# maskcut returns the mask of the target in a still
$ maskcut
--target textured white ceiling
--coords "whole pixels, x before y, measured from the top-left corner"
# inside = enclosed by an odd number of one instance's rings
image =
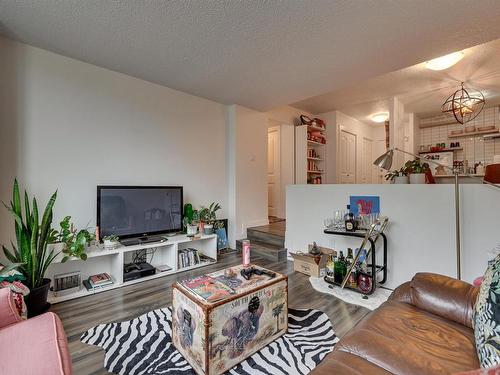
[[[328,92],[356,82],[500,37],[500,2],[496,0],[383,0],[373,1],[351,0],[282,1],[274,0],[233,1],[201,0],[141,1],[81,0],[0,0],[0,30],[10,37],[35,46],[190,93],[225,103],[236,103],[260,110],[265,110]]]
[[[388,111],[390,98],[396,97],[405,104],[405,111],[415,113],[421,117],[425,117],[439,113],[442,104],[448,96],[460,87],[460,83],[464,82],[466,87],[470,87],[480,90],[485,95],[487,106],[495,105],[500,103],[500,39],[463,50],[465,56],[459,63],[448,69],[440,71],[427,70],[424,62],[410,67],[355,83],[347,87],[293,104],[294,107],[313,113],[322,113],[334,110],[339,110],[362,121],[374,124],[369,119],[372,113]]]

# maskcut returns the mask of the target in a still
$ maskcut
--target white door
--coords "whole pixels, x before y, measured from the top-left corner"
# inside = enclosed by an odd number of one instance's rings
[[[278,216],[279,209],[280,195],[280,127],[272,127],[268,129],[268,176],[267,180],[268,184],[268,216]]]
[[[373,141],[370,139],[363,137],[362,144],[362,154],[361,177],[361,183],[366,184],[371,184],[372,182],[373,161],[372,157]]]
[[[341,130],[340,135],[339,149],[340,153],[339,157],[340,161],[340,184],[352,184],[356,183],[356,135],[345,131]]]

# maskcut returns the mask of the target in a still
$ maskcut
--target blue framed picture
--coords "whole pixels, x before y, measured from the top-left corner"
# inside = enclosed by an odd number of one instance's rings
[[[217,236],[217,249],[219,250],[224,249],[228,247],[228,242],[226,230],[225,228],[219,228],[221,229],[216,229],[215,232]]]
[[[350,196],[350,210],[354,215],[358,215],[379,214],[380,212],[380,196]]]

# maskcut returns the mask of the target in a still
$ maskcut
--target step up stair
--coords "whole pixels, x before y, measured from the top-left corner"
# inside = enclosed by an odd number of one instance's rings
[[[254,228],[247,228],[247,238],[252,242],[254,241],[283,248],[284,246],[285,239],[284,235],[279,234],[270,232],[265,230],[260,230],[258,226]]]
[[[252,239],[250,243],[251,253],[251,257],[255,256],[259,256],[270,260],[274,262],[281,262],[286,261],[287,257],[287,250],[282,247],[268,244],[257,241],[252,241]],[[237,240],[236,245],[237,251],[241,251],[242,247],[242,240]]]

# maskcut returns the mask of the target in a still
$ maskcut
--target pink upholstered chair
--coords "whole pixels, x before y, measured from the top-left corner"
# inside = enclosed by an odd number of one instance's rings
[[[66,336],[61,322],[56,314],[49,312],[27,320],[22,320],[15,307],[12,293],[8,288],[0,289],[0,374],[33,375],[72,375],[71,359],[68,348]]]

